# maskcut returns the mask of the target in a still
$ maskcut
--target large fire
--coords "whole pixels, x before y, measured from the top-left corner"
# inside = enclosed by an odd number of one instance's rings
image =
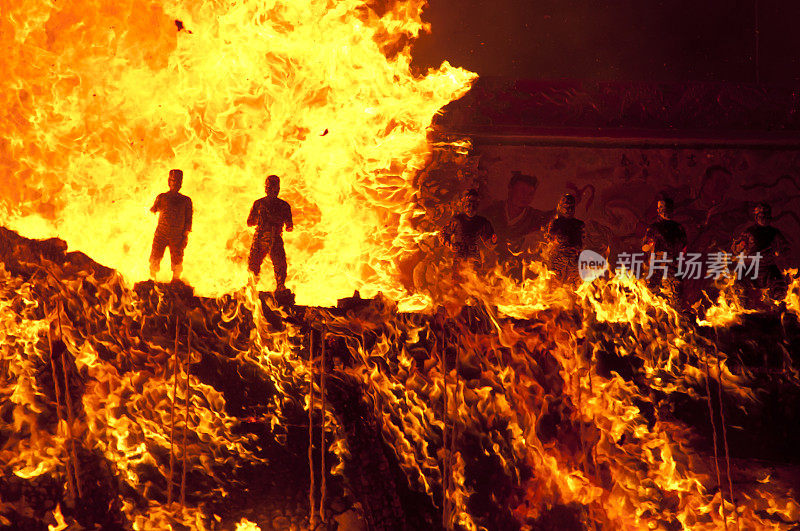
[[[202,2],[142,1],[52,2],[3,0],[0,33],[2,48],[0,171],[2,175],[0,222],[33,237],[58,236],[134,281],[147,278],[147,257],[155,220],[148,211],[157,193],[164,191],[169,168],[185,170],[183,191],[194,201],[195,221],[186,252],[184,276],[200,294],[217,295],[237,289],[246,283],[246,257],[251,235],[244,224],[251,205],[262,193],[266,175],[282,175],[283,197],[295,207],[297,231],[286,238],[290,265],[288,286],[297,292],[300,303],[329,304],[359,288],[366,296],[381,291],[398,299],[405,295],[391,266],[418,236],[410,223],[418,211],[412,179],[430,154],[426,132],[439,108],[466,91],[475,75],[447,64],[419,78],[410,74],[410,41],[426,28],[420,17],[423,0],[394,2],[380,15],[364,0]]]
[[[405,292],[396,266],[423,237],[415,177],[432,152],[425,136],[435,112],[467,89],[474,75],[446,64],[422,77],[411,75],[409,45],[424,27],[421,0],[376,5],[354,0],[203,2],[124,1],[70,4],[1,0],[0,29],[4,140],[0,140],[1,222],[28,237],[58,237],[119,273],[105,271],[87,258],[63,253],[53,242],[31,242],[0,228],[0,526],[226,529],[305,529],[354,507],[370,529],[791,529],[800,519],[797,494],[779,463],[757,466],[730,453],[728,437],[765,410],[759,393],[767,380],[797,391],[800,380],[787,352],[779,374],[752,374],[719,339],[749,314],[727,287],[699,320],[689,320],[637,280],[622,274],[567,290],[540,263],[527,264],[520,283],[495,272],[465,278],[457,290],[443,270],[437,289],[426,295]],[[295,209],[295,232],[286,236],[290,280],[300,302],[322,307],[357,289],[376,299],[344,301],[342,309],[281,308],[246,285],[247,211],[271,172],[283,176],[283,195]],[[176,285],[144,283],[153,224],[148,209],[174,167],[185,169],[184,191],[196,205],[184,276],[201,298]],[[782,303],[777,328],[788,338],[799,312],[797,280]],[[433,302],[441,303],[441,311],[405,313]]]

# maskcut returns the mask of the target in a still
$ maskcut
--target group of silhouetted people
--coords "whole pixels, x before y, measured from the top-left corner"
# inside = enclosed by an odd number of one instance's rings
[[[252,243],[247,267],[256,283],[258,278],[264,258],[269,255],[273,264],[278,293],[286,290],[285,284],[287,273],[287,266],[282,233],[284,229],[290,232],[294,229],[290,204],[277,197],[280,191],[280,178],[276,175],[269,175],[265,183],[265,196],[254,202],[247,220],[247,226],[255,226],[255,233]],[[191,199],[187,196],[179,193],[183,180],[183,172],[178,168],[169,171],[168,181],[169,191],[158,195],[151,209],[152,213],[158,213],[159,217],[153,240],[150,258],[150,274],[154,280],[160,268],[165,250],[169,247],[173,281],[179,280],[182,270],[183,256],[192,226],[193,208]]]
[[[469,189],[462,198],[460,210],[439,233],[440,241],[453,251],[454,273],[466,267],[481,268],[481,245],[494,248],[500,266],[506,274],[515,277],[525,261],[536,259],[545,263],[558,281],[569,284],[579,281],[579,257],[583,249],[586,224],[575,217],[576,197],[568,192],[561,196],[554,213],[550,214],[532,208],[529,204],[536,189],[536,177],[515,172],[510,180],[507,201],[496,201],[478,213],[479,195],[477,190]],[[650,255],[648,285],[655,291],[659,291],[675,304],[680,306],[684,284],[687,279],[687,256],[690,261],[700,253],[687,253],[687,234],[685,228],[673,218],[674,202],[666,193],[657,197],[657,219],[647,227],[641,241],[641,251]],[[788,252],[788,242],[779,229],[771,225],[772,219],[770,204],[758,203],[754,210],[754,223],[732,239],[729,249],[731,253],[714,252],[739,259],[738,267],[748,267],[753,271],[753,262],[757,261],[753,278],[738,278],[745,289],[767,291],[772,298],[780,298],[785,291],[786,283],[778,262]],[[524,236],[537,232],[542,236],[536,253],[526,253]],[[715,266],[721,271],[727,266],[723,263]]]
[[[478,191],[470,188],[462,197],[460,209],[439,233],[440,241],[452,250],[455,273],[467,266],[476,269],[481,268],[481,245],[489,245],[495,249],[500,265],[509,276],[516,277],[524,261],[534,255],[525,255],[524,237],[539,230],[542,235],[539,257],[562,283],[575,284],[579,279],[579,257],[583,249],[585,223],[575,217],[576,199],[570,192],[561,196],[554,213],[541,212],[529,206],[538,185],[535,176],[514,172],[509,183],[507,200],[493,202],[479,214],[480,197]],[[688,238],[684,227],[672,218],[675,204],[669,196],[662,194],[657,197],[657,220],[648,226],[642,238],[641,250],[651,255],[649,285],[679,304],[685,279],[684,264]],[[257,282],[263,261],[268,254],[272,261],[278,293],[286,290],[287,265],[282,232],[294,230],[290,204],[278,198],[281,182],[277,175],[269,175],[265,183],[265,196],[253,203],[246,225],[256,227],[247,263],[252,279]],[[151,210],[159,215],[150,257],[150,274],[155,279],[165,251],[169,247],[174,281],[180,279],[184,252],[192,226],[193,208],[191,198],[179,193],[183,179],[183,171],[174,169],[169,172],[168,191],[157,196]],[[730,248],[733,255],[759,259],[760,274],[744,281],[752,289],[769,290],[773,296],[779,296],[785,284],[778,260],[788,252],[788,242],[781,232],[773,226],[770,204],[760,203],[754,209],[755,223],[733,238]],[[653,257],[657,257],[661,275],[653,275]]]

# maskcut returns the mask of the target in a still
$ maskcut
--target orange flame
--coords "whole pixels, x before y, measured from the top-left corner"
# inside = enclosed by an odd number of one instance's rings
[[[263,195],[264,177],[274,172],[282,177],[282,196],[294,207],[296,230],[285,237],[290,266],[288,283],[302,303],[328,304],[358,288],[369,297],[380,290],[397,300],[408,299],[396,277],[395,262],[419,236],[410,223],[418,213],[412,179],[431,151],[425,137],[434,115],[448,102],[466,92],[475,75],[447,64],[419,78],[410,72],[410,41],[428,27],[419,18],[424,0],[400,1],[380,16],[363,0],[252,1],[228,3],[137,0],[52,3],[37,0],[3,1],[0,37],[5,52],[0,59],[0,103],[6,112],[1,115],[0,170],[2,174],[0,222],[36,238],[56,235],[132,280],[146,279],[149,247],[154,221],[148,210],[158,192],[165,191],[168,169],[184,168],[184,192],[194,201],[195,221],[186,252],[184,277],[201,293],[216,296],[246,283],[246,259],[250,238],[244,223],[253,201]]]
[[[427,300],[404,293],[394,267],[417,239],[414,176],[429,154],[426,132],[437,109],[466,90],[474,75],[446,64],[422,78],[410,74],[409,41],[424,29],[421,0],[396,3],[381,16],[361,0],[322,1],[162,2],[151,0],[96,1],[95,5],[1,0],[0,39],[8,53],[0,57],[4,138],[0,143],[1,221],[33,236],[57,235],[133,280],[144,277],[152,222],[146,211],[173,166],[186,170],[185,192],[195,200],[196,221],[187,252],[185,276],[204,295],[236,291],[232,308],[217,300],[224,321],[248,311],[255,325],[246,341],[213,324],[206,332],[229,343],[236,361],[259,371],[277,390],[264,415],[274,428],[280,423],[283,405],[308,389],[313,366],[299,356],[297,324],[273,331],[254,290],[242,291],[249,238],[243,220],[270,172],[283,176],[283,196],[295,207],[297,232],[286,236],[291,265],[289,285],[298,291],[298,301],[325,305],[358,287],[366,296],[381,291],[409,307]],[[460,293],[451,299],[446,278],[439,299],[459,310],[468,296],[479,303],[488,331],[475,332],[449,318],[457,333],[424,343],[431,329],[400,318],[392,307],[345,318],[321,315],[330,332],[363,337],[351,351],[357,366],[343,368],[370,396],[383,434],[413,488],[438,501],[445,477],[452,479],[451,521],[467,529],[482,529],[480,517],[470,513],[470,456],[455,435],[445,449],[443,433],[469,434],[519,487],[508,509],[522,523],[537,518],[552,504],[579,504],[584,519],[614,529],[670,528],[715,529],[734,522],[733,506],[716,491],[704,459],[689,445],[690,428],[660,413],[655,393],[697,395],[698,384],[710,377],[741,406],[756,399],[746,377],[731,374],[724,357],[672,308],[635,279],[620,274],[570,291],[554,288],[549,271],[531,264],[522,283],[513,282],[496,270],[482,277],[468,274]],[[125,323],[145,324],[140,301],[114,277],[97,288],[96,302],[65,279],[64,343],[87,384],[80,403],[85,415],[69,425],[82,444],[114,463],[121,480],[144,492],[147,487],[140,470],[156,468],[166,484],[167,412],[174,397],[170,392],[169,352],[162,337],[126,337]],[[15,430],[0,452],[3,473],[24,478],[65,471],[66,420],[36,430],[42,412],[54,406],[34,373],[46,358],[41,339],[49,321],[36,314],[32,287],[0,269],[0,362],[0,395],[9,405]],[[191,431],[186,452],[189,470],[207,477],[218,495],[226,493],[214,463],[261,462],[234,430],[237,420],[226,413],[224,395],[192,375]],[[800,507],[778,480],[740,490],[737,514],[747,528],[789,528],[762,515],[799,519]],[[212,519],[203,509],[159,504],[135,505],[125,498],[121,510],[135,529],[162,529],[177,523],[202,530]],[[605,346],[644,363],[636,379],[598,372],[597,354]],[[723,296],[699,324],[728,327],[745,310]],[[334,415],[327,411],[334,473],[350,451]],[[542,419],[558,402],[561,439],[545,436]],[[800,312],[797,281],[785,301],[789,310]],[[420,365],[411,350],[427,348]],[[238,528],[255,529],[257,524],[241,519]],[[65,522],[59,507],[52,514],[60,526]],[[131,362],[128,372],[114,364],[121,359]],[[199,309],[185,316],[200,325]],[[367,347],[365,331],[380,339]],[[705,373],[699,360],[715,361]],[[444,369],[447,354],[458,360]],[[646,419],[645,403],[656,413]],[[528,319],[523,325],[504,317]]]

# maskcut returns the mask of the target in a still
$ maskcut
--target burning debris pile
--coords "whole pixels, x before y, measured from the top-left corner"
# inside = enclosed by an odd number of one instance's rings
[[[426,27],[420,16],[424,2],[321,1],[169,2],[153,0],[79,2],[5,2],[0,16],[2,125],[7,139],[0,141],[0,223],[29,237],[60,235],[86,254],[68,251],[63,240],[30,240],[0,228],[0,525],[12,529],[181,529],[614,529],[790,529],[799,523],[798,488],[798,286],[771,312],[748,314],[722,297],[698,327],[629,277],[602,278],[575,291],[553,287],[545,270],[530,264],[516,282],[493,273],[454,284],[436,263],[414,268],[420,248],[436,228],[426,225],[423,168],[432,157],[427,136],[433,115],[467,90],[475,75],[447,64],[422,76],[411,75],[410,42]],[[285,241],[291,264],[287,284],[297,289],[299,305],[282,305],[246,283],[246,213],[267,174],[281,174],[286,197],[298,213],[296,231]],[[186,168],[185,190],[195,205],[183,277],[194,287],[145,282],[147,248],[141,221],[154,195],[153,178],[175,167]],[[398,269],[411,264],[413,281],[436,279],[432,288],[413,290]],[[325,308],[353,286],[366,293]]]
[[[369,529],[543,529],[638,528],[687,529],[791,529],[800,519],[797,497],[799,386],[794,353],[800,337],[800,325],[794,312],[738,316],[738,325],[694,327],[636,282],[618,278],[582,287],[565,308],[531,311],[528,316],[505,317],[489,304],[465,306],[456,314],[402,313],[386,298],[342,300],[339,308],[278,307],[267,297],[245,289],[217,299],[195,297],[188,288],[146,282],[127,290],[118,274],[65,247],[59,240],[31,241],[2,230],[2,428],[0,520],[12,529],[64,528],[71,525],[145,529],[172,527],[235,529],[236,524],[278,529],[309,528],[309,462],[314,476],[314,507],[319,528],[348,528],[347,516]]]

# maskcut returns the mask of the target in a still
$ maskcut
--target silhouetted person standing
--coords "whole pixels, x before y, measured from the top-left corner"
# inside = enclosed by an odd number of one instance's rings
[[[744,284],[759,289],[767,289],[771,297],[779,299],[785,296],[787,284],[779,264],[789,251],[789,243],[780,230],[771,225],[772,219],[772,209],[768,203],[763,202],[757,204],[754,209],[755,224],[750,226],[735,238],[732,251],[736,254],[748,255],[749,259],[757,254],[759,255],[759,268],[757,276],[753,279],[744,278]]]
[[[672,219],[674,208],[674,202],[670,197],[664,194],[660,194],[657,203],[658,220],[648,227],[642,242],[642,252],[651,253],[651,266],[657,262],[660,273],[656,273],[655,268],[649,272],[648,284],[652,290],[657,290],[660,285],[662,293],[678,308],[682,302],[683,279],[678,276],[679,260],[687,245],[687,234],[682,225]]]
[[[169,173],[168,181],[169,191],[158,195],[150,211],[159,214],[158,222],[153,240],[150,258],[150,272],[151,278],[155,279],[166,248],[169,247],[173,281],[179,280],[181,274],[184,252],[188,239],[188,234],[191,230],[193,210],[191,198],[179,193],[183,179],[183,172],[179,169],[172,169]]]
[[[576,200],[572,194],[565,194],[560,198],[557,208],[557,215],[548,223],[545,233],[545,257],[549,268],[556,273],[556,277],[559,281],[572,283],[579,280],[578,258],[582,249],[585,223],[581,220],[575,218]]]
[[[249,258],[249,269],[257,279],[260,273],[262,262],[268,253],[273,265],[276,282],[276,291],[286,291],[285,282],[287,274],[287,265],[282,234],[284,227],[290,233],[293,229],[291,207],[287,202],[278,198],[280,187],[280,178],[276,175],[271,175],[266,179],[265,188],[266,196],[254,202],[247,221],[247,225],[256,227]]]
[[[538,186],[538,179],[534,176],[514,171],[508,185],[507,199],[494,202],[481,212],[481,215],[488,219],[497,235],[498,241],[496,250],[500,264],[515,276],[521,276],[521,262],[530,258],[531,249],[527,247],[534,242],[525,242],[528,236],[540,231],[547,222],[551,214],[536,209],[530,206]]]
[[[453,251],[453,277],[456,281],[460,280],[459,271],[466,267],[476,270],[481,267],[481,255],[479,246],[481,242],[494,245],[497,241],[497,237],[491,223],[484,217],[477,215],[477,209],[479,198],[477,190],[471,189],[466,191],[461,201],[461,212],[455,215],[441,231],[439,237],[440,241]]]

